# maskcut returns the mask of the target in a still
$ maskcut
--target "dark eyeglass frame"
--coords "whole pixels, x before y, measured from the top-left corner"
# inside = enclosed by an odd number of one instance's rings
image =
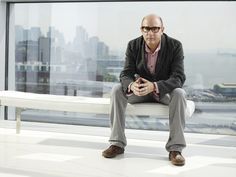
[[[153,26],[155,27],[143,26],[142,25],[141,29],[144,33],[148,33],[150,30],[154,33],[158,33],[160,31],[161,27]]]

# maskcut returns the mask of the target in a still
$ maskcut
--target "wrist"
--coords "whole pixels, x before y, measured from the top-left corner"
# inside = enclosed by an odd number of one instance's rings
[[[157,82],[153,82],[154,86],[154,88],[153,92],[156,92],[154,93],[159,94],[159,90],[158,87]]]
[[[156,84],[153,82],[152,81],[153,87],[153,92],[156,92]]]
[[[128,87],[129,92],[132,91],[132,86],[134,82],[131,82]]]

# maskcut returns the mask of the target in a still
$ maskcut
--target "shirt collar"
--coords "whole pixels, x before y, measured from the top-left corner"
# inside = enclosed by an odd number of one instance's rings
[[[145,50],[147,53],[156,53],[160,50],[161,46],[161,41],[160,41],[158,46],[154,52],[152,52],[146,44],[145,45]]]

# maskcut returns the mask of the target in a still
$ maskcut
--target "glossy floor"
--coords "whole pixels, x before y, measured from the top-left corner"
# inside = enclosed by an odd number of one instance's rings
[[[182,167],[178,167],[171,165],[167,158],[168,154],[165,150],[164,146],[168,136],[168,132],[133,130],[128,129],[126,133],[128,140],[128,145],[126,149],[125,154],[113,159],[106,159],[101,156],[102,150],[108,147],[107,139],[111,129],[102,127],[93,127],[51,124],[23,122],[21,134],[15,134],[15,122],[4,121],[0,121],[0,177],[155,177],[165,177],[169,176],[173,177],[177,176],[186,177],[212,176],[217,177],[234,177],[236,173],[236,137],[234,136],[195,134],[186,133],[186,138],[188,146],[183,152],[186,159],[186,165]]]

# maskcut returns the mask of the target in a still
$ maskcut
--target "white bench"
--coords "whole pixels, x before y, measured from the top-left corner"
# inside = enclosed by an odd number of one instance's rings
[[[16,133],[20,133],[21,121],[21,111],[26,108],[33,109],[51,110],[58,111],[78,112],[83,113],[108,114],[109,114],[110,100],[109,98],[96,98],[77,96],[52,95],[48,94],[38,94],[25,92],[13,91],[0,91],[0,106],[16,107]],[[133,115],[146,115],[167,116],[169,113],[168,106],[162,104],[154,103],[140,103],[136,104],[128,104],[126,114]],[[191,117],[195,109],[195,105],[193,101],[187,100],[186,118]]]

